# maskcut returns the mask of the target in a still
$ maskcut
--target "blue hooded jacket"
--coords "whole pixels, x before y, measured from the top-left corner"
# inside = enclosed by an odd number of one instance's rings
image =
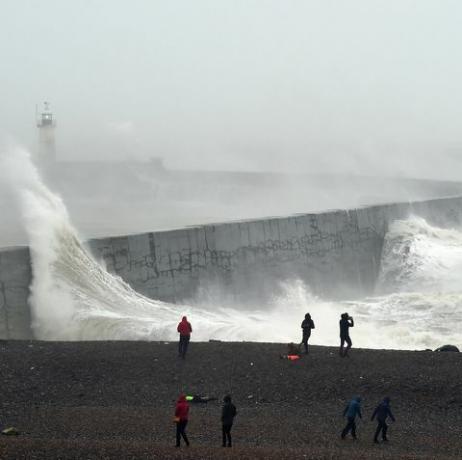
[[[347,417],[352,419],[356,418],[356,414],[357,415],[361,418],[362,418],[360,407],[361,398],[359,397],[355,397],[355,398],[351,400],[349,404],[346,407],[343,413],[344,417],[346,415]]]

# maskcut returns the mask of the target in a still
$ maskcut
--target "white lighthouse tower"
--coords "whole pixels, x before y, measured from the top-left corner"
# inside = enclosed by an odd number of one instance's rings
[[[39,133],[38,164],[46,168],[53,166],[56,160],[55,139],[55,130],[56,124],[48,102],[44,102],[42,110],[40,114],[37,107],[36,110],[36,120]]]

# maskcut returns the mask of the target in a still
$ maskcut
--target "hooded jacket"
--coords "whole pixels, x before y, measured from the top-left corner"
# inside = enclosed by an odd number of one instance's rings
[[[389,403],[391,401],[387,398],[385,398],[376,408],[373,413],[371,420],[375,420],[374,419],[376,415],[379,422],[385,422],[387,418],[388,417],[389,417],[394,421],[396,420],[395,419],[391,411]]]
[[[192,332],[192,328],[191,324],[187,321],[187,317],[185,315],[182,319],[182,321],[178,324],[177,328],[177,332],[178,332],[183,336],[190,336],[191,332]]]
[[[357,397],[350,401],[350,402],[346,407],[343,413],[344,417],[346,415],[349,419],[353,419],[358,415],[360,419],[362,417],[360,408],[360,404],[361,398]]]
[[[311,330],[314,329],[315,329],[314,321],[310,318],[305,318],[301,324],[301,328],[303,329],[303,334],[306,335],[311,335]]]
[[[349,329],[350,327],[354,327],[354,322],[352,318],[347,317],[343,317],[343,315],[342,314],[342,318],[339,322],[340,330],[340,336],[341,338],[345,338],[349,336]]]
[[[188,421],[189,406],[184,395],[180,395],[176,404],[175,411],[175,416],[179,418],[181,422],[182,421]]]
[[[234,417],[236,416],[237,412],[236,408],[233,403],[229,400],[225,400],[223,405],[222,410],[221,420],[223,425],[232,425],[233,423]]]

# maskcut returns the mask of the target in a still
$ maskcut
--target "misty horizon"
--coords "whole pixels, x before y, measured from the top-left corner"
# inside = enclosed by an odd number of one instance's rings
[[[35,105],[49,100],[57,120],[56,143],[59,161],[98,159],[114,161],[160,157],[169,169],[363,174],[450,180],[461,179],[462,138],[459,127],[461,101],[460,80],[462,65],[456,58],[462,34],[459,22],[462,5],[455,1],[343,2],[294,1],[289,3],[246,1],[218,4],[210,1],[184,2],[87,2],[84,9],[77,3],[48,0],[38,3],[8,0],[2,3],[5,20],[0,35],[0,47],[6,71],[0,73],[0,87],[4,89],[0,111],[0,138],[11,138],[32,150],[36,150]]]

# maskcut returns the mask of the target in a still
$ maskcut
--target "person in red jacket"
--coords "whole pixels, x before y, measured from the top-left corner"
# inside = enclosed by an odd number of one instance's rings
[[[178,325],[177,330],[180,334],[179,347],[179,356],[184,359],[187,351],[188,346],[190,339],[190,335],[192,331],[192,325],[187,321],[187,317],[183,315],[182,321]]]
[[[185,395],[181,394],[178,399],[175,409],[176,436],[176,447],[180,447],[180,440],[182,436],[185,442],[188,447],[190,445],[185,430],[188,421],[189,405],[186,399]]]

